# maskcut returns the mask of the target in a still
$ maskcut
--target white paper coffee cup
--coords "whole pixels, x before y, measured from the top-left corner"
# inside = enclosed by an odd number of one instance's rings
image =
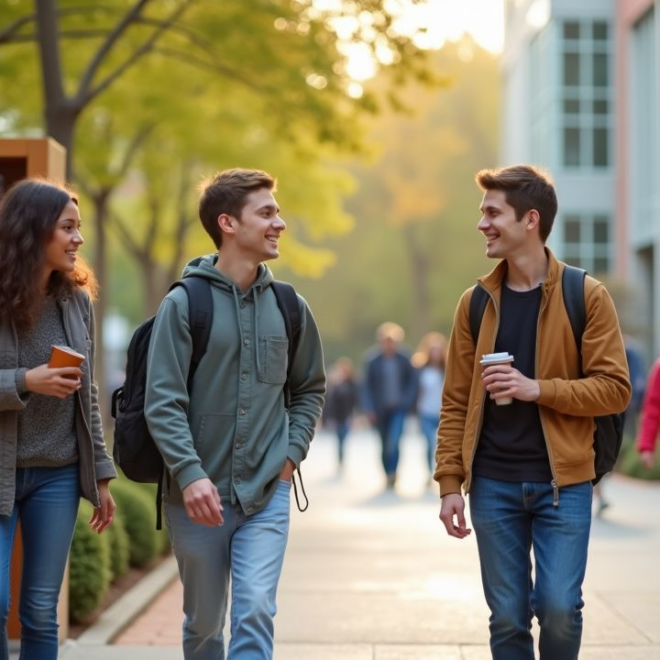
[[[480,364],[484,367],[500,364],[506,364],[514,362],[514,357],[507,352],[498,352],[483,355]],[[499,399],[495,399],[496,405],[510,405],[513,401],[512,396]]]

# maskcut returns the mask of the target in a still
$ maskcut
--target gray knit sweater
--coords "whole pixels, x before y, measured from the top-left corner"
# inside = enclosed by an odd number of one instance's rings
[[[32,393],[27,394],[24,384],[26,371],[48,362],[52,345],[67,345],[61,312],[54,299],[49,297],[45,302],[39,319],[32,328],[19,334],[19,363],[23,368],[17,372],[17,383],[19,394],[28,398],[26,408],[18,413],[17,459],[16,464],[18,468],[33,467],[59,467],[74,463],[78,460],[78,455],[75,428],[75,397],[69,396],[64,399]]]

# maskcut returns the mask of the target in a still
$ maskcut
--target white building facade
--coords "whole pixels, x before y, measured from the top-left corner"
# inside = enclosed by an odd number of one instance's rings
[[[653,345],[660,347],[660,287],[654,285],[660,273],[654,263],[660,243],[658,151],[660,147],[658,128],[659,89],[657,0],[505,0],[505,42],[502,60],[503,90],[503,117],[501,159],[504,165],[527,161],[549,169],[554,179],[559,197],[559,212],[548,244],[560,258],[595,275],[617,279],[642,292],[646,319],[639,319],[637,331],[650,353]]]

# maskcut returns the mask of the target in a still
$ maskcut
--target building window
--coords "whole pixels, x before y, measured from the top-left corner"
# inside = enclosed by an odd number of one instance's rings
[[[562,25],[562,66],[561,70],[562,102],[562,162],[565,167],[573,169],[601,169],[611,166],[612,115],[611,110],[612,47],[610,26],[604,21],[565,21]]]
[[[562,257],[569,264],[583,268],[593,274],[605,274],[609,272],[612,264],[611,253],[611,218],[608,214],[596,213],[566,213],[563,219],[563,242]]]

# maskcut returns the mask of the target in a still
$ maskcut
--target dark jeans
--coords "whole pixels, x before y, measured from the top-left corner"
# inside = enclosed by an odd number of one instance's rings
[[[470,511],[478,546],[484,592],[490,611],[490,643],[493,660],[534,660],[533,638],[530,631],[533,614],[537,617],[540,629],[539,647],[541,660],[577,660],[581,642],[583,601],[581,587],[585,575],[591,519],[592,486],[590,482],[560,488],[558,506],[553,506],[553,490],[550,483],[512,483],[475,476],[470,494]],[[534,577],[530,553],[534,549]]]
[[[376,421],[376,427],[381,438],[382,452],[382,462],[385,473],[388,477],[394,477],[398,468],[399,458],[399,447],[404,425],[406,415],[405,411],[397,410],[393,410],[380,414]]]

